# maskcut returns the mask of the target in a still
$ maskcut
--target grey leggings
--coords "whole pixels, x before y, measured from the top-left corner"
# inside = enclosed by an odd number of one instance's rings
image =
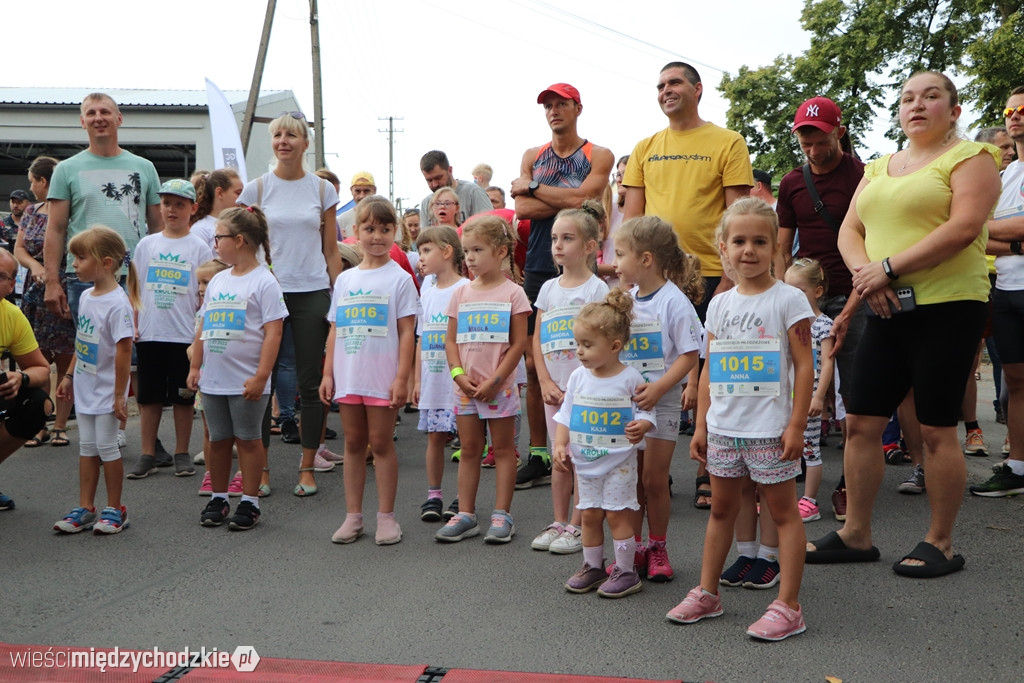
[[[326,317],[330,307],[331,298],[330,291],[326,290],[284,294],[284,300],[289,312],[285,324],[290,326],[294,345],[297,383],[301,400],[300,419],[301,447],[315,449],[319,446],[324,420],[324,406],[318,397],[323,368],[323,358],[329,327]]]

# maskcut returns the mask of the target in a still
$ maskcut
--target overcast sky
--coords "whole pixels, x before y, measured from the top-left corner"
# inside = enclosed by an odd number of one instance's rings
[[[802,0],[728,0],[711,4],[656,0],[566,2],[531,0],[319,0],[327,161],[346,186],[353,172],[366,169],[376,175],[379,193],[388,194],[388,156],[387,123],[377,117],[402,116],[395,139],[395,195],[418,202],[428,191],[417,166],[420,155],[433,148],[447,152],[458,178],[470,179],[472,166],[483,161],[494,166],[496,183],[508,188],[526,148],[551,139],[535,95],[554,82],[569,82],[579,89],[584,103],[578,132],[618,156],[629,153],[636,142],[667,125],[657,105],[655,87],[661,65],[674,59],[691,62],[700,72],[706,88],[700,115],[724,126],[727,104],[716,91],[724,70],[734,74],[741,65],[761,66],[782,53],[806,50],[809,38],[798,26]],[[6,39],[5,85],[104,88],[203,89],[206,76],[225,89],[249,89],[266,7],[264,0],[178,0],[174,2],[83,3],[69,0],[5,3],[0,19]],[[262,89],[292,89],[310,118],[313,109],[308,0],[279,0]],[[249,169],[250,177],[266,169]]]

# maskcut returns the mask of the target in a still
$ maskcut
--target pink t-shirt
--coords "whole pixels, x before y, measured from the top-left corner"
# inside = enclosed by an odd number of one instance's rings
[[[531,306],[522,287],[508,280],[504,280],[497,287],[482,291],[470,285],[459,288],[452,296],[446,311],[447,316],[458,319],[458,331],[455,339],[447,338],[447,343],[457,343],[461,364],[466,374],[475,382],[484,381],[494,376],[497,369],[510,347],[509,339],[511,324],[511,316],[530,313]],[[503,382],[499,390],[511,388],[515,380],[514,371]],[[456,384],[456,395],[463,395]]]

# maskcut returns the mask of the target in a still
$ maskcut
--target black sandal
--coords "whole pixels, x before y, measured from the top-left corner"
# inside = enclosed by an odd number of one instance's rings
[[[711,502],[699,503],[700,498],[711,498],[712,493],[710,487],[710,479],[708,475],[696,477],[696,489],[693,500],[694,507],[698,509],[711,509]]]
[[[50,441],[51,436],[51,432],[45,427],[33,437],[25,442],[23,446],[27,448],[33,448],[38,447]]]
[[[51,435],[52,433],[51,447],[67,447],[70,443],[65,429],[53,429]]]

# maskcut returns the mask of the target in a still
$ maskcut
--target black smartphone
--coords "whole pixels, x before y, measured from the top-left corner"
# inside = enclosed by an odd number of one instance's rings
[[[901,308],[897,309],[891,300],[889,302],[890,312],[894,315],[905,313],[916,309],[916,298],[912,287],[901,287],[894,290]],[[878,315],[865,303],[867,315],[875,317]]]

